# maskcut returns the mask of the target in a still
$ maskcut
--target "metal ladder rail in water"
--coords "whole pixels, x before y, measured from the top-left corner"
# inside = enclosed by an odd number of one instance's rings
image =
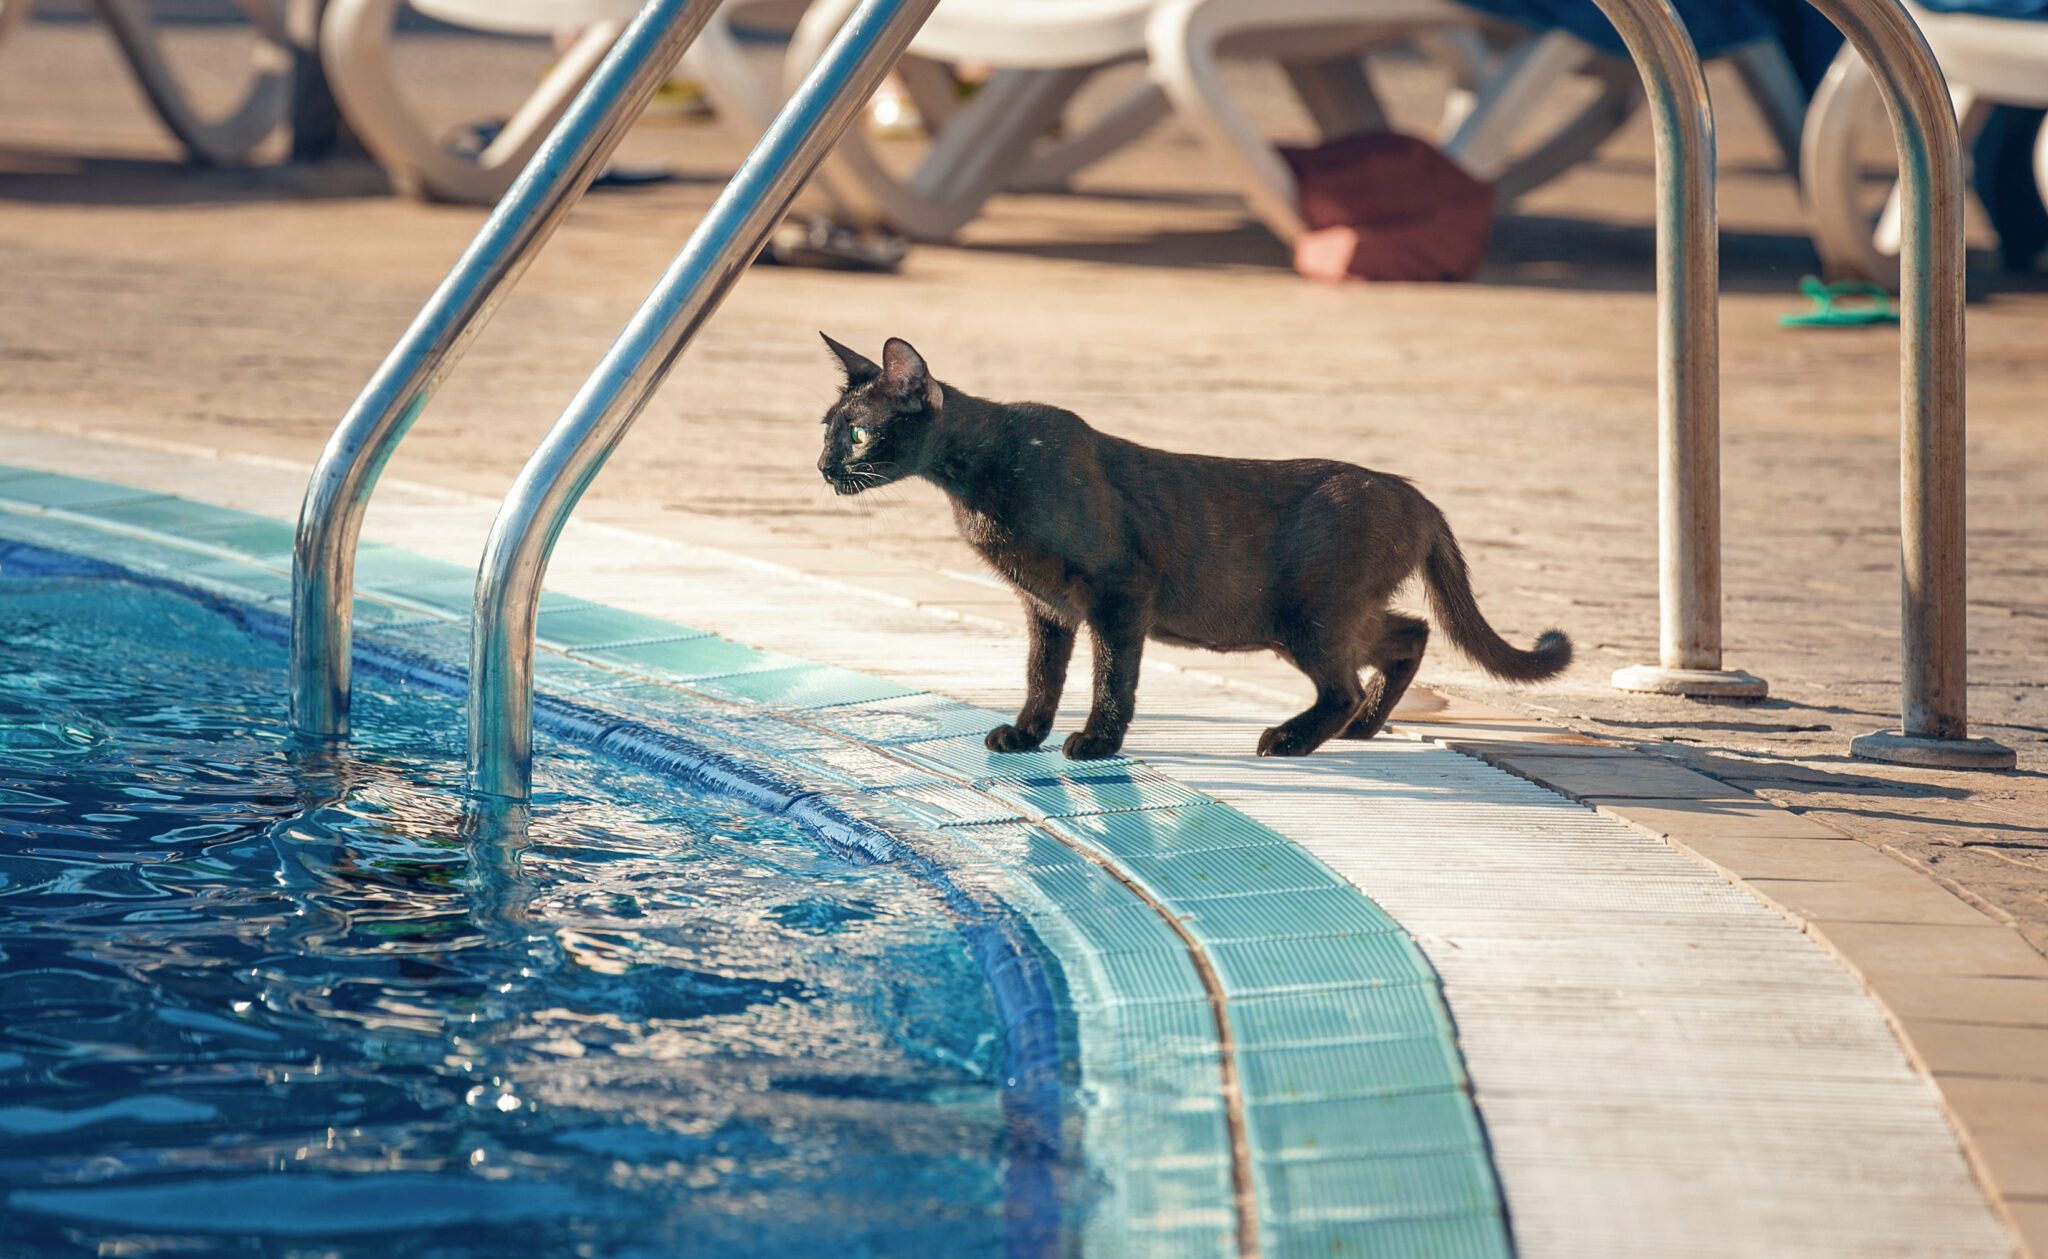
[[[473,605],[469,719],[470,784],[479,793],[523,800],[530,794],[534,640],[541,583],[555,543],[579,499],[697,328],[721,300],[790,198],[933,8],[937,0],[866,0],[839,35],[515,482],[486,543]],[[1652,103],[1658,166],[1660,413],[1667,522],[1666,572],[1684,571],[1687,598],[1666,603],[1684,609],[1685,640],[1703,647],[1685,658],[1700,685],[1760,694],[1761,680],[1719,670],[1718,265],[1711,117],[1698,53],[1668,0],[1596,0],[1619,30],[1643,74]]]
[[[380,473],[432,395],[608,159],[665,78],[713,15],[722,0],[647,0],[344,416],[316,464],[302,507],[294,545],[289,680],[290,723],[301,735],[340,740],[349,734],[354,563],[363,518]]]
[[[1903,211],[1901,258],[1901,729],[1862,735],[1851,741],[1853,754],[1873,760],[1954,769],[2010,769],[2017,763],[2014,753],[1996,742],[1968,735],[1967,686],[1965,411],[1965,256],[1961,141],[1945,75],[1901,0],[1809,0],[1857,50],[1877,82],[1893,126],[1898,153]]]
[[[795,196],[921,27],[939,0],[863,0],[726,186],[661,279],[520,473],[501,507],[484,547],[473,604],[469,713],[470,787],[485,795],[524,800],[530,795],[534,650],[539,597],[549,557],[574,507],[690,341],[754,258]]]

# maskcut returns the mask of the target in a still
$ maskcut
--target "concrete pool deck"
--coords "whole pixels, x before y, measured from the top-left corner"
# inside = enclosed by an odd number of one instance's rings
[[[1982,977],[1982,959],[1945,953],[1949,976],[1886,965],[1914,928],[1890,923],[1897,905],[1947,924],[1968,907],[1907,867],[1753,799],[1695,793],[1656,763],[1506,714],[1457,703],[1403,717],[1403,736],[1288,763],[1246,755],[1271,704],[1197,677],[1161,670],[1146,679],[1147,708],[1130,749],[1153,769],[1282,832],[1393,914],[1439,974],[1521,1254],[2007,1254],[2012,1244],[1975,1182],[1929,1078],[1909,1063],[1884,1008]],[[1016,636],[709,546],[680,544],[602,525],[574,524],[558,552],[552,589],[1000,710],[1010,700]],[[134,485],[136,492],[18,493],[17,512],[44,497],[60,516],[169,493],[282,518],[298,495],[292,468],[251,460],[10,432],[11,463]],[[459,564],[479,546],[493,503],[401,482],[385,486],[365,535]],[[1597,812],[1452,749],[1460,746],[1573,780]],[[1963,1115],[1964,1141],[1996,1188],[1998,1126],[1974,1129]]]

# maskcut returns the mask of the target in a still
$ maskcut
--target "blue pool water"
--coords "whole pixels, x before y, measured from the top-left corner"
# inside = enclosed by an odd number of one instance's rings
[[[435,691],[358,685],[358,743],[346,755],[295,750],[280,721],[283,652],[215,610],[167,590],[85,577],[0,578],[0,1254],[406,1256],[973,1255],[1016,1249],[1015,1152],[1006,1142],[1003,1033],[984,978],[945,898],[895,865],[851,865],[791,821],[686,795],[672,783],[564,745],[547,748],[530,825],[465,804],[459,790],[460,708]]]

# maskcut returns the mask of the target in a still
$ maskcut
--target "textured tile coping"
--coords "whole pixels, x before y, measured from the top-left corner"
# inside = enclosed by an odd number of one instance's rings
[[[611,747],[621,719],[696,741],[707,737],[831,787],[801,793],[823,810],[914,823],[957,883],[990,893],[1021,917],[1056,960],[1074,1024],[1088,1161],[1111,1191],[1082,1225],[1090,1255],[1357,1254],[1493,1257],[1511,1253],[1501,1196],[1435,974],[1403,930],[1357,889],[1278,833],[1134,761],[1073,764],[1051,752],[995,758],[979,742],[1000,716],[866,675],[747,647],[683,625],[554,595],[542,602],[536,674],[559,716],[569,695],[601,747]],[[12,524],[30,540],[281,612],[289,603],[290,528],[269,519],[118,485],[0,467],[0,533]],[[447,685],[467,653],[465,571],[394,548],[364,545],[358,564],[357,634],[363,647],[403,652]]]

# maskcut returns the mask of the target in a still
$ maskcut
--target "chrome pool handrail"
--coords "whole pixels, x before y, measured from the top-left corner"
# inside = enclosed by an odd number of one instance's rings
[[[595,177],[670,71],[715,12],[721,0],[647,0],[346,413],[317,461],[302,505],[294,546],[289,682],[291,724],[301,735],[338,740],[349,734],[354,561],[363,518],[378,477],[428,400]]]
[[[575,505],[689,342],[754,258],[796,194],[907,46],[939,0],[863,0],[706,214],[677,257],[519,474],[491,529],[480,564],[473,605],[469,719],[469,774],[474,791],[516,799],[530,794],[533,660],[540,588],[550,555]]]
[[[1968,736],[1967,691],[1965,412],[1965,268],[1963,184],[1959,129],[1945,76],[1917,25],[1900,0],[1809,0],[1848,39],[1876,80],[1893,126],[1899,162],[1902,210],[1900,321],[1901,353],[1901,730],[1860,735],[1850,744],[1855,755],[1891,762],[1953,768],[2012,768],[2015,753],[1993,741]]]
[[[1723,665],[1722,622],[1718,324],[1719,268],[1715,135],[1709,95],[1697,50],[1670,0],[1595,0],[1621,37],[1643,79],[1655,144],[1657,246],[1659,565],[1659,663],[1619,669],[1611,680],[1620,689],[1702,697],[1761,698],[1768,688],[1761,678]]]

